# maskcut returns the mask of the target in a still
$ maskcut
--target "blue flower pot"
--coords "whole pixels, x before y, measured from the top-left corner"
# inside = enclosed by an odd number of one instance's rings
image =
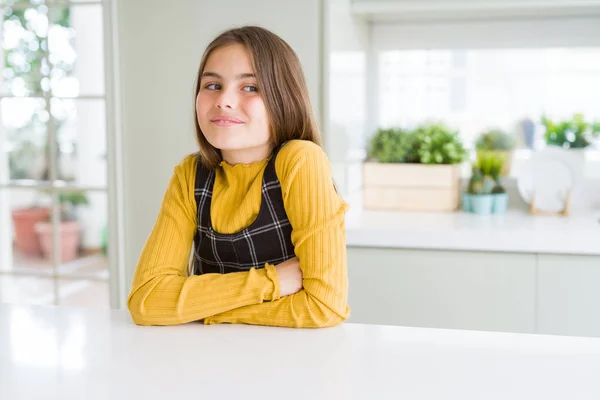
[[[493,194],[493,201],[492,212],[495,214],[502,214],[506,213],[508,206],[508,194],[506,193],[501,193],[497,194]]]
[[[472,211],[477,214],[482,215],[488,215],[492,213],[493,203],[493,196],[487,194],[485,195],[475,195],[471,197],[471,203]]]
[[[462,196],[462,208],[464,212],[472,212],[472,208],[471,201],[472,195],[468,193],[463,193]]]

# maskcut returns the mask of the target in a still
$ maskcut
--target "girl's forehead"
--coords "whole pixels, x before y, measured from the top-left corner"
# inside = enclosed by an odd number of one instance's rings
[[[233,44],[229,45],[223,46],[212,51],[207,60],[205,65],[204,72],[230,72],[236,75],[242,73],[254,73],[251,60],[250,55],[245,46],[238,44]]]

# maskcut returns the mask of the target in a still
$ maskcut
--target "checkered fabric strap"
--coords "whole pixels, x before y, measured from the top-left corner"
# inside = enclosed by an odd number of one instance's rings
[[[212,226],[210,212],[210,207],[215,176],[215,172],[202,166],[200,162],[197,170],[195,190],[195,196],[198,209],[197,215],[198,225],[196,236],[194,240],[194,258],[189,273],[195,275],[206,273],[228,273],[263,267],[265,263],[277,264],[294,256],[294,249],[291,240],[291,225],[288,219],[283,202],[280,182],[277,177],[275,166],[276,157],[283,144],[274,151],[265,169],[262,182],[260,211],[255,221],[246,228],[234,234],[222,234],[215,231]]]

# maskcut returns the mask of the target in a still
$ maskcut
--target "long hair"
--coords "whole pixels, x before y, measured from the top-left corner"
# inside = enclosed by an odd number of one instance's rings
[[[196,134],[202,162],[206,167],[213,169],[217,167],[222,160],[221,152],[207,141],[198,123],[198,118],[195,104],[200,89],[201,78],[208,58],[215,49],[232,44],[242,44],[250,54],[250,60],[255,72],[260,94],[265,104],[269,121],[270,137],[275,148],[286,141],[294,139],[309,140],[321,146],[321,138],[314,117],[304,76],[298,56],[290,46],[280,37],[266,29],[255,26],[246,26],[240,28],[230,29],[217,36],[207,47],[202,57],[197,75],[194,102],[194,111]]]

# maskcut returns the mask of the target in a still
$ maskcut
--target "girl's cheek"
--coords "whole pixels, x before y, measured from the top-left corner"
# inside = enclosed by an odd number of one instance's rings
[[[259,96],[255,96],[251,98],[245,99],[244,104],[249,113],[252,113],[256,117],[266,115],[266,108],[263,100]]]
[[[204,94],[199,94],[196,99],[196,109],[198,113],[199,114],[203,113],[202,112],[207,110],[210,106],[209,101],[210,103],[210,98]]]

